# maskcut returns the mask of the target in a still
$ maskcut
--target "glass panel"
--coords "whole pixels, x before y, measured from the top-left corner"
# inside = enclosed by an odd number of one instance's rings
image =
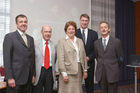
[[[3,41],[5,34],[9,32],[10,17],[10,0],[0,0],[0,66],[3,66]]]

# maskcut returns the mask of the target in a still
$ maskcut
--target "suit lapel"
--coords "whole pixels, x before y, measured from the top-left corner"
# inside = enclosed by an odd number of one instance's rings
[[[110,35],[108,43],[106,47],[106,51],[105,49],[106,52],[109,48],[110,47],[112,46],[112,41],[113,43],[112,38]]]
[[[16,33],[16,36],[20,43],[24,45],[26,47],[27,47],[24,42],[21,36],[18,31],[14,32]],[[28,43],[28,40],[27,41]]]
[[[68,44],[71,48],[75,49],[70,39],[66,39],[66,40]]]
[[[86,45],[83,40],[82,34],[80,29],[79,28],[77,33],[79,34],[79,38],[81,38],[84,44],[85,47]]]
[[[28,49],[30,47],[31,41],[28,35],[26,34],[27,39]],[[25,43],[24,42],[24,44],[25,44]]]
[[[53,48],[53,43],[50,41],[50,47],[51,47],[51,58],[53,58],[54,55],[53,54],[54,54],[54,48]],[[52,60],[54,60],[52,59]],[[54,62],[52,61],[52,62]],[[52,63],[52,64],[54,64]]]
[[[82,33],[81,35],[81,30],[79,28],[77,32],[79,36],[79,39],[80,37],[83,41]]]
[[[38,40],[42,42],[37,43],[40,45],[38,46],[40,51],[43,57],[44,53],[43,52],[43,41],[42,40]]]
[[[80,50],[80,41],[79,43],[77,38],[76,42],[79,52]]]
[[[104,51],[102,40],[102,38],[100,38],[99,41],[100,47],[101,45],[101,50]]]
[[[91,42],[90,37],[91,36],[90,33],[89,28],[88,30],[87,41],[85,45],[86,46],[88,46],[89,42],[90,40]]]

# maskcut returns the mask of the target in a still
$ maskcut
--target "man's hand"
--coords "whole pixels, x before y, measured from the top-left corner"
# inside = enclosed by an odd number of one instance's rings
[[[16,86],[15,81],[13,78],[12,79],[8,79],[8,86],[14,88]]]
[[[32,80],[32,84],[35,83],[35,77],[33,75]]]
[[[68,76],[63,76],[63,78],[64,82],[68,82]]]
[[[85,80],[88,76],[87,72],[84,72],[83,75],[83,76]]]
[[[87,62],[91,59],[87,56],[86,58]]]

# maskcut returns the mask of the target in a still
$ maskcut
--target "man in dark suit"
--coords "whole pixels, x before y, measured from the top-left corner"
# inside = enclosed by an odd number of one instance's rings
[[[98,37],[97,32],[94,31],[90,29],[88,29],[89,20],[90,20],[88,15],[86,14],[82,14],[80,17],[80,22],[81,28],[77,29],[76,34],[75,34],[77,37],[82,39],[84,43],[87,59],[88,64],[89,68],[87,72],[88,72],[88,77],[89,78],[85,79],[86,93],[93,93],[93,89],[94,83],[93,85],[94,79],[94,64],[95,66],[94,57],[94,51],[93,44],[94,46],[94,41],[98,39]]]
[[[96,78],[96,79],[98,82],[100,86],[102,91],[100,92],[103,93],[117,93],[117,83],[119,80],[119,65],[122,63],[123,59],[122,54],[123,56],[121,44],[120,40],[115,38],[111,37],[109,33],[110,33],[110,27],[108,23],[109,22],[103,21],[100,24],[100,31],[102,38],[99,39],[95,41],[94,46],[95,52],[95,56],[97,60]]]
[[[34,41],[32,37],[25,33],[27,29],[27,27],[28,21],[26,16],[21,14],[17,16],[15,20],[16,20],[17,31],[9,33],[5,35],[3,46],[3,56],[4,62],[5,74],[5,78],[7,82],[7,93],[31,93],[31,85],[34,81],[35,71],[35,56],[34,45]]]

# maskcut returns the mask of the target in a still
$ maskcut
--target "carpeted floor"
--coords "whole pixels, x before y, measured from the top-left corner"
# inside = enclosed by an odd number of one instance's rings
[[[131,85],[119,86],[118,89],[118,93],[134,93],[134,85],[132,83]],[[138,89],[137,93],[140,93],[140,84],[139,83],[137,89]],[[92,93],[100,93],[100,90],[96,90]]]

